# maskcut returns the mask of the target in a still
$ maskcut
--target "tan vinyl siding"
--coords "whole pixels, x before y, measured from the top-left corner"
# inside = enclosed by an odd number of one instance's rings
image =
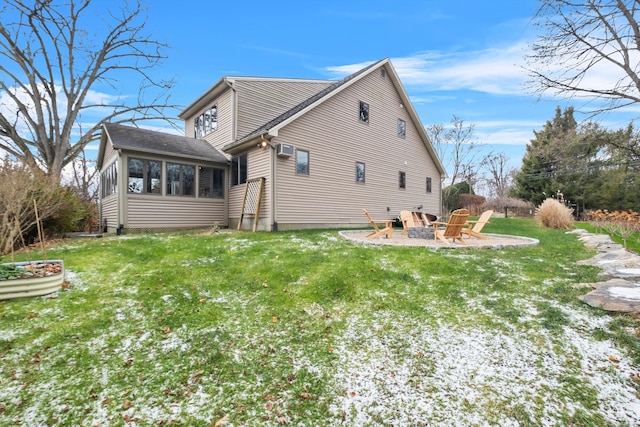
[[[314,95],[333,83],[326,81],[288,80],[265,79],[263,80],[238,80],[234,83],[238,96],[238,103],[237,138],[239,139],[254,131],[258,128]]]
[[[361,208],[365,208],[376,218],[393,218],[401,211],[423,205],[423,211],[440,214],[440,175],[406,110],[400,106],[401,100],[388,76],[384,80],[378,72],[374,72],[364,78],[282,129],[274,142],[292,144],[298,149],[307,150],[310,155],[309,176],[295,175],[295,155],[288,159],[277,158],[276,220],[280,224],[334,224],[367,223]],[[358,120],[359,101],[369,103],[370,116],[368,125]],[[355,183],[355,162],[365,162],[365,183]],[[397,118],[405,119],[407,126],[405,139],[397,136]],[[398,176],[400,171],[406,172],[406,189],[399,189]],[[432,193],[426,193],[426,177],[432,177]]]
[[[122,173],[119,162],[117,165],[117,170],[116,183],[117,193],[108,196],[100,200],[100,222],[100,230],[102,230],[106,221],[108,229],[108,232],[115,232],[118,225],[118,208],[119,192],[121,191]],[[101,172],[105,170],[113,163],[118,161],[119,157],[117,152],[113,148],[112,142],[108,140],[105,145],[105,152],[104,152]]]
[[[101,200],[101,209],[102,211],[100,228],[101,232],[106,222],[108,228],[107,232],[115,232],[118,225],[118,218],[117,214],[118,208],[118,198],[116,194],[113,194]]]
[[[107,165],[111,163],[113,158],[118,154],[114,150],[112,142],[109,140],[107,140],[105,146],[105,151],[102,159],[103,159],[103,170],[106,166],[105,167],[104,165]]]
[[[214,131],[204,136],[204,139],[212,144],[217,149],[222,152],[222,147],[233,141],[234,137],[234,125],[233,118],[235,113],[234,110],[233,91],[229,89],[224,92],[214,101],[209,104],[209,107],[215,104],[218,110],[218,128]],[[190,123],[193,127],[193,118]]]
[[[224,201],[217,199],[200,199],[184,197],[163,197],[143,195],[135,195],[129,194],[128,196],[125,228],[130,229],[197,228],[212,226],[214,222],[225,225],[224,218],[225,214]]]

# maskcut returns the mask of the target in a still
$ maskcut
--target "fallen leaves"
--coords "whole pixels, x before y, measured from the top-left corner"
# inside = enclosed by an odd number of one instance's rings
[[[227,417],[226,415],[224,416],[218,420],[213,424],[213,427],[219,427],[227,423]]]

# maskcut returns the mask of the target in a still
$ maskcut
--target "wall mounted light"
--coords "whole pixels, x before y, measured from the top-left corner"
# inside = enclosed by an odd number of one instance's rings
[[[257,144],[257,147],[260,148],[266,148],[268,144],[266,140],[262,140],[261,142]]]

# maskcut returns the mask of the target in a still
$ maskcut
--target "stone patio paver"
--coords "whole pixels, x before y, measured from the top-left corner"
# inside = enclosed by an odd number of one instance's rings
[[[579,298],[584,302],[594,307],[599,307],[609,312],[640,313],[640,256],[627,251],[622,245],[617,244],[611,240],[610,236],[590,233],[582,229],[576,229],[569,232],[580,236],[579,239],[588,247],[595,248],[598,252],[594,257],[577,262],[581,265],[590,265],[598,267],[603,270],[598,276],[602,281],[595,283],[584,284],[595,289]]]

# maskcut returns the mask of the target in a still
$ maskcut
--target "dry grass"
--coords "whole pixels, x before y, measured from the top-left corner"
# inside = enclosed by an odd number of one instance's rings
[[[535,216],[537,221],[543,225],[544,227],[556,229],[570,229],[573,225],[573,219],[572,210],[557,200],[548,197],[538,208],[537,207]]]

